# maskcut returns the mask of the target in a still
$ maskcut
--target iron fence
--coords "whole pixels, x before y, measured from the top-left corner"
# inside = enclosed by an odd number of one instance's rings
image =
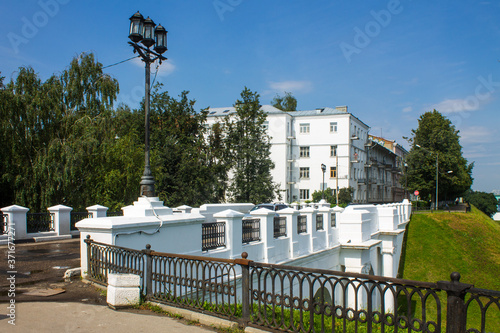
[[[225,247],[225,222],[214,222],[210,223],[202,223],[202,250],[205,251],[221,247]]]
[[[273,224],[274,230],[274,238],[283,237],[281,236],[286,236],[286,217],[282,217],[276,216],[274,218],[274,226]]]
[[[258,219],[243,219],[242,222],[242,243],[244,244],[249,243],[253,241],[260,241],[260,219],[256,218]]]
[[[144,291],[145,261],[145,252],[121,247],[108,245],[103,243],[95,242],[88,237],[85,240],[87,247],[87,279],[96,283],[107,286],[108,273],[127,273],[139,275],[141,278],[141,291]]]
[[[317,214],[316,217],[316,230],[324,230],[323,215],[324,214]]]
[[[307,231],[307,216],[303,215],[299,215],[297,218],[297,233],[299,234],[308,232]]]
[[[70,223],[70,229],[71,231],[75,230],[79,230],[75,227],[76,223],[86,218],[92,218],[93,216],[93,214],[88,212],[71,212]]]
[[[9,233],[8,232],[8,216],[9,215],[0,213],[0,235]]]
[[[109,217],[119,216],[123,216],[123,211],[117,211],[113,212],[107,212],[106,216],[107,215]]]
[[[105,285],[110,272],[138,274],[141,278],[141,290],[147,300],[207,313],[236,321],[242,326],[250,326],[271,331],[290,332],[445,332],[451,333],[486,332],[498,332],[500,317],[500,291],[480,289],[461,282],[459,273],[451,273],[451,281],[423,282],[369,275],[282,265],[259,263],[249,260],[244,252],[241,259],[221,259],[154,252],[148,244],[145,249],[140,251],[95,242],[87,236],[87,279]]]
[[[27,223],[27,233],[33,233],[42,232],[53,231],[55,230],[54,226],[54,222],[55,214],[53,213],[26,213]]]

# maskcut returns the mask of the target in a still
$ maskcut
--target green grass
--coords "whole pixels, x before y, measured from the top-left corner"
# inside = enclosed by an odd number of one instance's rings
[[[500,225],[474,207],[470,213],[452,213],[444,212],[413,215],[407,229],[406,246],[402,255],[402,277],[406,279],[433,282],[444,280],[449,281],[451,272],[457,271],[461,274],[461,283],[473,284],[476,288],[500,290]],[[487,332],[500,332],[500,309],[493,307],[488,311],[487,322]],[[474,327],[479,328],[480,313],[477,306],[469,311],[467,328]],[[444,293],[441,298],[444,318],[445,321],[446,297]]]
[[[409,224],[404,260],[403,278],[408,279],[433,282],[450,279],[450,273],[457,270],[461,275],[461,282],[473,284],[479,288],[500,290],[500,225],[472,206],[472,211],[468,213],[450,213],[444,212],[428,214],[414,214]]]

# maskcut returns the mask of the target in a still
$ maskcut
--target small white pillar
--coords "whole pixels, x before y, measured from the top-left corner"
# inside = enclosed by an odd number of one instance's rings
[[[193,208],[187,205],[181,205],[183,206],[176,207],[176,210],[180,211],[182,213],[187,214],[191,213],[192,209]]]
[[[110,273],[108,276],[107,301],[108,305],[113,308],[130,306],[136,304],[140,303],[140,276],[132,274],[114,274]]]
[[[92,218],[96,218],[105,217],[107,216],[107,213],[108,207],[103,206],[99,205],[94,205],[92,206],[86,208],[89,214],[92,214]]]
[[[27,221],[26,214],[30,209],[21,206],[15,205],[11,206],[5,207],[0,210],[7,215],[8,222],[8,226],[11,230],[15,231],[15,235],[14,239],[27,239]]]
[[[226,248],[229,249],[229,255],[230,259],[240,258],[242,253],[242,219],[245,214],[229,209],[213,215],[215,219],[219,222],[225,222],[226,226]]]
[[[274,258],[274,217],[276,214],[275,212],[264,208],[260,208],[249,213],[254,217],[260,218],[261,224],[261,238],[264,244],[264,262],[268,263],[270,258]]]
[[[297,217],[299,213],[297,209],[291,208],[286,208],[279,211],[279,215],[286,218],[286,230],[287,236],[290,241],[289,249],[290,253],[290,258],[297,257],[294,255],[295,249],[298,256],[297,221]]]
[[[306,230],[307,230],[306,234],[309,236],[308,243],[308,252],[313,254],[314,250],[313,239],[317,233],[316,230],[316,221],[315,219],[317,210],[311,207],[308,207],[301,210],[300,209],[300,214],[306,216],[307,225]]]
[[[59,235],[70,235],[70,230],[71,212],[73,208],[67,206],[61,205],[57,205],[48,208],[47,210],[54,215],[54,231]]]

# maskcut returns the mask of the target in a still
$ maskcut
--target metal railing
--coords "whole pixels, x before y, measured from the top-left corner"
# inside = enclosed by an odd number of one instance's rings
[[[139,275],[141,278],[141,291],[144,292],[145,260],[145,250],[141,251],[115,246],[111,246],[107,244],[92,241],[88,235],[85,241],[87,244],[87,279],[98,284],[107,285],[108,273],[127,273]]]
[[[113,212],[107,212],[106,216],[108,217],[123,216],[123,211],[117,211]]]
[[[26,213],[27,223],[27,233],[45,232],[50,231],[54,231],[54,223],[55,213]]]
[[[330,222],[331,221],[330,225],[332,226],[330,227],[336,227],[336,213],[331,213],[331,218]]]
[[[286,332],[451,332],[455,333],[490,332],[497,330],[500,316],[500,291],[480,289],[460,282],[460,273],[451,273],[451,281],[423,282],[354,273],[252,262],[244,252],[241,259],[221,259],[154,252],[148,244],[145,249],[140,251],[95,242],[87,236],[87,262],[88,280],[107,286],[107,275],[112,272],[138,274],[141,278],[141,288],[146,300],[153,301],[219,316],[238,322],[241,327],[250,326],[267,330]]]
[[[323,214],[317,214],[316,217],[316,230],[324,230],[324,227]]]
[[[225,222],[215,222],[211,223],[202,223],[202,250],[205,251],[221,247],[225,247]]]
[[[274,238],[282,237],[287,235],[286,230],[286,217],[282,217],[276,216],[274,218],[273,232],[274,230]]]
[[[297,233],[299,234],[308,232],[307,231],[307,216],[303,215],[299,215],[297,218]]]
[[[93,216],[93,214],[88,212],[71,212],[70,223],[70,229],[71,231],[76,230],[78,230],[75,225],[78,222],[86,218],[92,218]]]
[[[9,233],[8,232],[8,216],[9,215],[0,213],[0,235]]]
[[[254,219],[243,219],[242,222],[242,243],[244,244],[249,243],[253,241],[260,241],[260,220],[261,219],[258,218]]]

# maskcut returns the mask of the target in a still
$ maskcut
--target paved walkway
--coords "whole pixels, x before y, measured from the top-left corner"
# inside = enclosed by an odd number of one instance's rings
[[[147,310],[132,309],[115,311],[107,307],[105,295],[97,288],[76,278],[70,281],[64,281],[62,277],[66,269],[80,266],[80,248],[79,239],[39,243],[15,244],[15,268],[17,272],[15,282],[15,299],[9,296],[10,281],[6,279],[10,276],[7,261],[7,246],[0,246],[0,332],[114,332],[122,333],[135,332],[175,332],[192,333],[213,332],[210,326],[221,327],[220,321],[214,317],[205,318],[205,315],[174,308],[168,312],[177,313],[182,313],[184,320],[179,320]],[[15,300],[15,326],[9,323],[9,306],[11,299]],[[58,294],[45,297],[38,295],[33,295],[33,292],[56,290],[65,290]],[[208,326],[189,325],[189,321],[205,323]]]
[[[6,333],[11,332],[81,332],[97,332],[101,333],[110,332],[124,333],[129,332],[174,332],[193,333],[214,332],[210,328],[193,325],[188,325],[178,320],[169,317],[150,314],[150,315],[127,312],[122,310],[115,311],[106,306],[71,302],[62,303],[56,302],[29,302],[27,303],[16,303],[15,325],[9,324],[10,317],[6,316],[8,303],[1,303],[0,322],[0,332]]]

